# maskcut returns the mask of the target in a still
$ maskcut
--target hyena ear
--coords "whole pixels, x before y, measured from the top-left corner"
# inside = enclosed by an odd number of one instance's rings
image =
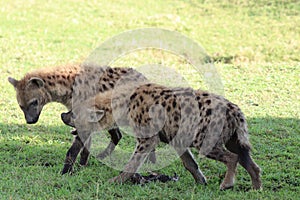
[[[105,111],[103,110],[96,110],[88,109],[88,122],[99,122],[104,116],[105,115]]]
[[[19,81],[11,77],[8,77],[8,81],[15,87],[16,87]]]
[[[39,88],[43,87],[45,83],[44,82],[41,78],[36,77],[32,77],[32,79],[31,77],[27,84],[28,85],[32,84],[33,85],[38,87]]]

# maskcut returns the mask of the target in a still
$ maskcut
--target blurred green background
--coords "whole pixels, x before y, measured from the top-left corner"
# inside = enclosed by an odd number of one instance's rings
[[[8,1],[0,0],[0,75],[1,79],[0,118],[0,193],[1,199],[193,199],[296,199],[300,191],[300,160],[299,155],[300,135],[300,80],[300,2],[291,0],[255,1],[238,0],[210,1],[161,1],[81,1],[75,0],[59,1],[55,0],[27,1],[16,0]],[[59,174],[63,164],[65,154],[72,140],[69,130],[60,120],[60,113],[66,110],[63,106],[53,103],[45,107],[37,124],[27,126],[22,112],[17,105],[14,89],[7,81],[8,75],[20,79],[28,72],[38,68],[55,66],[61,64],[82,62],[99,44],[114,36],[130,29],[157,27],[179,32],[200,44],[215,61],[215,65],[223,81],[226,98],[239,105],[244,112],[248,120],[253,148],[253,157],[262,168],[263,192],[247,191],[251,186],[250,179],[245,170],[239,167],[235,188],[230,191],[220,192],[218,188],[225,171],[225,166],[221,163],[206,159],[196,158],[208,181],[208,186],[196,186],[192,178],[178,160],[159,172],[171,175],[175,172],[181,177],[178,183],[151,183],[144,186],[136,186],[129,183],[124,185],[110,185],[106,180],[120,173],[104,165],[94,158],[90,159],[89,167],[77,169],[73,176],[63,176]],[[130,66],[137,67],[148,64],[160,64],[179,71],[193,88],[205,87],[201,78],[185,59],[161,50],[150,49],[130,53],[112,63],[113,66]],[[126,138],[119,145],[123,148],[130,148]]]

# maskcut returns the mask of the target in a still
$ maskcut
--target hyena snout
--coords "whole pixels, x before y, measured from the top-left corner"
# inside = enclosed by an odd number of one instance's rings
[[[66,113],[62,113],[61,115],[61,119],[66,125],[70,126],[75,127],[74,123],[72,119],[73,118],[72,115],[73,115],[72,111],[70,111]]]
[[[39,117],[39,113],[38,115],[33,115],[33,116],[29,114],[24,113],[27,125],[28,124],[34,124],[38,121]]]

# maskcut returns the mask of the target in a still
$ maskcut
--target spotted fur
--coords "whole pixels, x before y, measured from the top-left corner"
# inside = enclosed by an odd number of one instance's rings
[[[71,124],[75,122],[86,128],[82,131],[83,135],[89,136],[89,132],[94,130],[107,129],[114,126],[121,116],[125,122],[133,128],[137,141],[136,148],[131,158],[120,175],[111,179],[110,182],[123,182],[129,179],[139,168],[143,163],[145,158],[158,144],[160,141],[171,144],[179,155],[185,167],[193,176],[197,183],[206,184],[206,179],[200,170],[189,149],[192,147],[197,149],[199,153],[209,158],[223,162],[226,165],[227,169],[224,179],[220,186],[221,190],[227,189],[233,187],[236,172],[237,164],[238,163],[245,168],[251,177],[252,183],[254,189],[261,189],[260,170],[258,166],[252,159],[250,155],[251,146],[249,140],[246,120],[239,107],[226,99],[220,96],[199,90],[194,90],[190,88],[170,88],[150,83],[139,86],[131,91],[131,95],[124,99],[120,98],[120,95],[115,96],[110,92],[101,93],[94,98],[90,99],[68,114],[73,116],[74,121],[63,120],[66,124]],[[125,110],[122,115],[113,115],[120,110]],[[118,104],[113,102],[117,100],[128,104]]]
[[[66,106],[68,110],[71,110],[73,106],[79,104],[86,99],[91,97],[99,93],[114,89],[115,86],[122,77],[128,77],[130,73],[131,79],[123,79],[123,84],[132,81],[143,81],[146,79],[142,74],[131,68],[117,68],[93,66],[68,65],[54,68],[47,68],[41,69],[28,73],[20,80],[9,77],[8,80],[15,88],[18,103],[24,114],[27,124],[33,124],[37,122],[44,105],[51,102],[57,102]],[[62,171],[62,174],[72,171],[72,168],[76,158],[81,150],[81,156],[80,165],[86,165],[88,160],[90,141],[82,141],[82,138],[76,136],[72,145],[66,154],[65,165]],[[108,130],[111,136],[111,141],[106,150],[97,156],[102,159],[110,154],[118,143],[122,136],[121,133],[117,127]],[[73,133],[78,134],[75,130]]]

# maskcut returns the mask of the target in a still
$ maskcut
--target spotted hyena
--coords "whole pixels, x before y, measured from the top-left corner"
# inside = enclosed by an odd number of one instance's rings
[[[53,68],[47,68],[34,71],[27,74],[20,80],[9,77],[8,80],[15,88],[18,103],[24,114],[27,124],[33,124],[37,122],[44,105],[51,102],[57,102],[66,106],[68,110],[71,110],[74,105],[79,104],[88,97],[91,97],[100,92],[111,91],[122,77],[130,77],[123,80],[122,84],[126,84],[126,82],[134,82],[143,81],[146,79],[142,74],[131,68],[117,68],[93,66],[69,65]],[[85,165],[87,164],[89,153],[88,148],[91,141],[87,141],[85,147],[80,137],[76,136],[71,147],[68,151],[66,157],[64,169],[62,170],[62,174],[70,172],[77,156],[81,150],[80,164]],[[115,145],[117,145],[122,136],[117,126],[108,130],[111,136],[111,141],[107,148],[99,156],[102,160],[114,150]]]
[[[66,124],[85,127],[82,131],[78,129],[84,135],[89,136],[89,131],[107,129],[116,126],[116,121],[119,121],[119,115],[114,115],[114,111],[124,110],[124,121],[133,128],[138,143],[132,156],[122,172],[117,176],[109,180],[112,182],[123,182],[129,179],[139,168],[143,163],[145,158],[158,144],[161,141],[172,145],[179,155],[185,167],[192,175],[197,183],[206,184],[206,179],[200,170],[191,153],[189,148],[193,147],[197,149],[199,153],[209,158],[223,162],[226,165],[227,169],[224,179],[220,186],[221,190],[227,189],[233,187],[236,172],[237,164],[238,163],[245,168],[251,177],[252,183],[254,189],[260,189],[262,186],[260,178],[260,168],[252,159],[250,155],[251,146],[248,137],[247,123],[243,114],[237,105],[220,96],[199,90],[194,90],[190,88],[169,88],[154,84],[145,84],[138,87],[129,95],[127,100],[121,100],[121,104],[114,103],[119,97],[115,98],[111,92],[102,93],[86,101],[79,107],[64,115],[63,120]],[[120,109],[120,105],[124,106]]]

